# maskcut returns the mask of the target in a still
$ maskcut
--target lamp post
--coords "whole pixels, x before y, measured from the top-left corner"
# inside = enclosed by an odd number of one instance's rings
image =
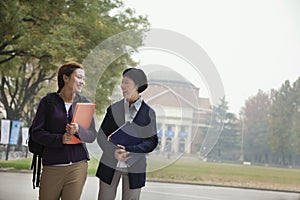
[[[243,164],[244,160],[244,132],[245,128],[244,119],[242,116],[241,118],[242,125],[241,130],[241,143],[240,156],[240,160]]]

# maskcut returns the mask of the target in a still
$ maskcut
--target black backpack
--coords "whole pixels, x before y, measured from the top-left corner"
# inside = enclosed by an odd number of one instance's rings
[[[33,189],[35,189],[35,187],[39,187],[40,182],[40,178],[42,162],[42,155],[44,148],[44,146],[32,140],[31,136],[32,128],[33,125],[35,120],[33,120],[32,124],[29,129],[28,148],[29,150],[33,155],[31,166],[31,170],[33,170],[33,180],[32,178],[33,185]],[[46,118],[46,124],[47,122],[47,116],[51,115],[54,109],[55,93],[48,93],[46,97],[47,106],[46,107],[46,114],[45,112]]]

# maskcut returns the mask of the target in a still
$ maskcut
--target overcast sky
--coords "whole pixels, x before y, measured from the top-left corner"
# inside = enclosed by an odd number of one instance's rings
[[[266,92],[273,88],[278,89],[285,80],[295,81],[300,75],[300,1],[295,0],[187,0],[124,0],[126,7],[134,8],[138,14],[147,15],[152,28],[157,28],[166,29],[177,32],[186,36],[198,44],[206,52],[213,62],[221,78],[229,106],[231,112],[238,113],[247,98],[256,94],[260,88]],[[172,67],[175,59],[181,67],[179,59],[162,52],[157,52],[142,52],[136,57],[140,60],[141,65],[154,64],[161,64]],[[200,95],[205,96],[209,96],[204,86],[199,83],[200,91]],[[192,71],[186,70],[192,75]],[[157,59],[162,56],[164,59]]]

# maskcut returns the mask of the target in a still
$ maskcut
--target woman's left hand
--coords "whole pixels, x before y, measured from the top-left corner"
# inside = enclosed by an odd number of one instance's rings
[[[116,149],[114,153],[115,158],[120,161],[124,162],[129,158],[128,156],[129,152],[128,152],[123,149],[119,149],[121,148],[117,149]]]

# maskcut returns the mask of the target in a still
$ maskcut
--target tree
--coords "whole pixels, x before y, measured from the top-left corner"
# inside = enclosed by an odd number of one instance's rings
[[[291,145],[290,147],[291,141],[291,131],[290,127],[292,126],[292,118],[294,111],[293,105],[293,101],[291,97],[292,88],[289,81],[285,81],[285,82],[278,91],[274,93],[274,96],[272,104],[270,108],[269,127],[270,135],[269,139],[272,150],[278,154],[278,158],[277,163],[285,165],[290,164],[291,160],[286,158],[291,158]]]
[[[247,99],[245,103],[245,107],[243,109],[244,127],[246,127],[244,134],[244,155],[246,160],[253,162],[269,162],[269,153],[270,153],[268,137],[268,120],[269,110],[271,105],[271,101],[269,95],[261,90],[260,89],[256,95]]]
[[[292,90],[291,91],[292,111],[293,113],[291,117],[291,145],[293,148],[293,149],[297,155],[300,155],[300,78],[298,78],[293,84]]]
[[[225,97],[223,97],[220,101],[219,105],[213,107],[214,113],[211,124],[212,128],[212,130],[217,131],[221,131],[220,135],[213,149],[209,155],[210,158],[214,159],[231,160],[238,159],[240,146],[240,140],[238,134],[238,128],[237,120],[236,116],[232,113],[228,113],[228,103],[225,99]]]
[[[0,4],[0,74],[1,82],[0,91],[1,95],[0,100],[6,111],[8,119],[21,119],[30,122],[35,104],[40,97],[39,92],[51,82],[55,76],[58,66],[67,61],[75,61],[82,62],[89,53],[102,41],[111,36],[127,30],[145,28],[149,25],[146,18],[141,16],[134,17],[134,11],[131,9],[126,9],[122,1],[116,0],[106,1],[90,0],[82,1],[84,0],[68,1],[62,0],[42,1],[34,0],[30,1],[14,0],[2,0]],[[126,67],[124,63],[134,64],[130,57],[130,54],[126,54],[112,63],[105,71],[107,75],[99,84],[97,102],[101,101],[97,109],[102,110],[107,105],[102,103],[109,101],[109,97],[116,82],[115,77],[120,77],[120,71]],[[133,50],[142,44],[142,33],[138,32],[135,39],[123,46],[118,51],[126,51],[129,45]],[[115,14],[111,14],[113,10]]]
[[[234,113],[227,112],[226,114],[224,127],[220,138],[222,141],[221,150],[222,148],[223,156],[222,154],[223,159],[230,160],[238,160],[240,155],[241,138],[240,134],[239,123],[237,118]]]

